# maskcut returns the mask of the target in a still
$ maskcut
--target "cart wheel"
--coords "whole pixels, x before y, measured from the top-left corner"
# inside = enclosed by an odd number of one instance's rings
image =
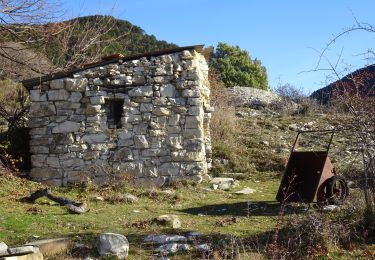
[[[343,177],[336,175],[331,178],[328,181],[326,188],[326,197],[327,199],[330,204],[342,205],[345,199],[348,197],[349,193],[349,188],[346,181]]]

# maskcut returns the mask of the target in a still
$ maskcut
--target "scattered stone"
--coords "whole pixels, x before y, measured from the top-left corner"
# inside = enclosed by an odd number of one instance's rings
[[[39,248],[39,251],[43,254],[49,255],[53,255],[61,253],[67,250],[71,244],[71,240],[68,238],[57,238],[55,239],[49,239],[41,240],[30,242],[25,245],[29,246],[33,246]]]
[[[39,253],[39,248],[34,246],[22,246],[20,247],[8,248],[8,253],[11,255],[18,255],[34,253]]]
[[[38,252],[39,253],[33,253],[22,255],[13,255],[6,256],[1,258],[1,260],[43,260],[43,254]]]
[[[178,244],[176,243],[167,243],[169,244],[164,244],[160,246],[157,249],[156,247],[156,251],[157,251],[163,254],[176,253],[178,250]]]
[[[94,195],[93,200],[98,201],[104,201],[104,197],[100,196],[95,196]]]
[[[211,247],[207,244],[201,244],[199,245],[198,245],[195,247],[197,251],[202,252],[207,252],[211,250]]]
[[[181,222],[177,215],[160,215],[162,216],[158,216],[154,221],[161,225],[168,226],[174,229],[182,228],[181,227]]]
[[[135,203],[139,201],[139,198],[131,194],[125,193],[127,194],[122,194],[117,196],[116,199],[117,201],[122,202],[131,203]]]
[[[327,212],[337,211],[341,210],[341,207],[336,205],[327,205],[322,207],[322,211]]]
[[[2,255],[2,254],[7,252],[8,247],[4,242],[0,242],[0,255]]]
[[[112,233],[102,233],[98,238],[96,242],[97,248],[98,251],[100,256],[115,256],[122,259],[127,258],[129,250],[129,243],[127,239],[124,235]]]
[[[69,204],[71,203],[65,205],[65,206],[70,213],[77,214],[82,214],[87,212],[87,208],[85,204],[84,204],[81,206],[77,206],[73,204]]]
[[[248,113],[241,111],[239,111],[235,113],[236,116],[242,118],[249,116],[248,115]]]
[[[149,235],[144,238],[145,243],[146,242],[152,242],[158,244],[162,244],[176,242],[186,242],[187,240],[188,239],[184,236],[178,235]]]
[[[244,189],[234,192],[234,194],[241,195],[245,195],[254,193],[256,190],[248,187],[244,188]]]
[[[212,186],[213,189],[228,190],[232,187],[238,186],[239,182],[233,179],[234,178],[217,177],[215,178],[214,178],[209,182],[213,185]]]

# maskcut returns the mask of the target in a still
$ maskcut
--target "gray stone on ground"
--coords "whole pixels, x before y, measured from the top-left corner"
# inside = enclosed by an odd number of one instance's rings
[[[162,215],[155,218],[155,222],[156,222],[159,224],[170,227],[174,229],[182,228],[181,227],[181,222],[177,215]]]
[[[178,244],[176,243],[167,243],[169,244],[164,244],[160,246],[157,249],[156,247],[156,251],[161,253],[163,254],[167,254],[171,253],[173,254],[177,252],[178,250]]]
[[[42,260],[44,259],[43,254],[39,252],[40,253],[33,253],[22,255],[11,255],[0,258],[2,260]]]
[[[194,231],[192,231],[187,234],[188,240],[192,241],[195,240],[202,235],[200,232]]]
[[[85,204],[84,204],[81,206],[76,206],[72,204],[66,204],[65,206],[70,213],[75,214],[82,214],[87,212],[87,208]]]
[[[137,196],[127,193],[125,194],[121,194],[116,197],[117,200],[122,202],[131,203],[135,203],[139,201],[139,198]]]
[[[228,190],[233,187],[238,186],[238,181],[234,180],[233,178],[217,177],[215,178],[214,178],[209,182],[213,185],[212,186],[213,189]]]
[[[200,252],[206,252],[210,251],[211,247],[210,249],[210,245],[206,244],[198,244],[200,245],[196,245],[195,249]]]
[[[99,235],[96,242],[98,252],[100,256],[115,256],[122,259],[127,258],[129,250],[129,243],[127,239],[124,235],[112,233],[104,233]]]
[[[28,244],[25,245],[38,247],[40,252],[43,254],[52,255],[58,254],[67,250],[71,244],[71,240],[68,238],[57,238],[55,239],[49,239],[39,240],[27,243]]]
[[[322,206],[322,211],[327,212],[335,211],[339,211],[341,208],[340,206],[334,205],[327,205],[323,207]]]
[[[0,255],[7,254],[7,251],[8,247],[4,242],[0,242]]]
[[[17,255],[33,253],[39,253],[39,248],[34,246],[19,246],[21,247],[8,248],[8,253],[11,255]]]
[[[177,235],[149,235],[144,238],[144,242],[150,242],[158,244],[162,244],[174,242],[183,242],[187,241],[187,238],[185,236]]]
[[[234,192],[234,194],[241,195],[251,194],[255,192],[257,190],[247,187],[238,191]]]

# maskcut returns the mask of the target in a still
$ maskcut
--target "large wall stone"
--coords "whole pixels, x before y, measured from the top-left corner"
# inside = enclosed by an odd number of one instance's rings
[[[99,183],[109,181],[115,176],[131,176],[139,184],[159,186],[173,181],[187,179],[199,182],[211,166],[211,145],[209,129],[209,122],[212,110],[209,98],[208,67],[203,55],[193,50],[186,50],[181,52],[127,61],[120,61],[83,70],[67,77],[44,82],[30,91],[32,104],[30,113],[31,159],[33,168],[29,175],[32,179],[59,186],[90,180]]]

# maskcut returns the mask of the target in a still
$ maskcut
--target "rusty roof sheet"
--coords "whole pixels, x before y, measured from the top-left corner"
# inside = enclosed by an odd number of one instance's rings
[[[59,72],[39,77],[29,79],[22,81],[22,83],[26,89],[31,90],[35,86],[40,84],[43,82],[70,76],[81,71],[100,66],[102,66],[117,62],[120,60],[125,61],[129,61],[138,59],[144,57],[148,58],[168,54],[179,52],[186,50],[195,50],[199,52],[203,50],[204,45],[194,45],[192,46],[188,46],[172,48],[163,50],[150,52],[146,53],[131,55],[123,57],[119,57],[101,62],[91,64],[87,64],[84,68],[79,68],[64,72]]]

